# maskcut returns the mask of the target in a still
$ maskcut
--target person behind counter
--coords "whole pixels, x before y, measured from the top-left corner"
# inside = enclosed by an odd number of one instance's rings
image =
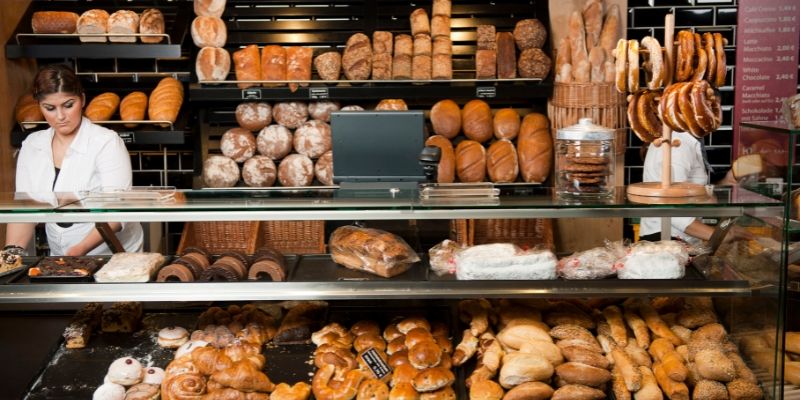
[[[121,138],[113,131],[95,124],[82,115],[86,97],[78,77],[64,65],[51,65],[40,68],[33,82],[33,96],[50,128],[32,133],[24,141],[18,156],[16,175],[16,191],[33,193],[50,192],[72,192],[112,188],[130,187],[132,183],[132,173],[129,155]],[[84,255],[111,254],[111,250],[105,243],[93,223],[47,223],[45,227],[51,255],[79,256]],[[33,238],[35,223],[15,223],[8,225],[5,250],[22,254]],[[143,247],[143,231],[140,223],[109,223],[112,229],[127,252],[141,251]]]

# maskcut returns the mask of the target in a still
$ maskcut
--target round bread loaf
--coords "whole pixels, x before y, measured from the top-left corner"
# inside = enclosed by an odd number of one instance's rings
[[[382,99],[378,104],[375,109],[377,111],[407,111],[408,107],[406,103],[403,99]]]
[[[486,174],[486,163],[485,148],[478,142],[471,140],[463,140],[457,146],[455,150],[456,164],[456,172],[458,177],[461,182],[484,182]]]
[[[457,103],[448,99],[439,101],[431,108],[430,115],[431,124],[435,133],[449,139],[455,138],[461,130],[462,120],[461,110]]]
[[[242,171],[242,177],[246,185],[253,187],[268,187],[273,185],[276,179],[277,171],[274,162],[268,157],[261,155],[256,155],[246,161],[243,166]]]
[[[426,140],[425,145],[428,146],[435,146],[441,148],[441,155],[437,170],[437,183],[453,183],[455,180],[455,152],[450,140],[444,136],[440,135],[433,135]]]
[[[195,15],[200,16],[206,16],[221,17],[225,9],[226,4],[226,0],[194,0],[194,11]]]
[[[519,171],[518,158],[516,150],[512,142],[506,139],[502,139],[494,142],[488,149],[486,165],[490,180],[495,183],[507,183],[516,181]]]
[[[364,108],[358,105],[347,105],[349,106],[342,107],[340,111],[364,111]]]
[[[227,40],[227,29],[223,20],[219,17],[205,16],[198,16],[193,21],[191,25],[191,35],[195,46],[202,48],[205,47],[223,47]]]
[[[217,81],[222,81],[226,79],[230,71],[231,62],[230,55],[226,49],[213,47],[204,47],[199,51],[196,62],[196,72],[198,80]]]
[[[290,129],[298,129],[308,118],[308,108],[305,102],[282,102],[274,105],[273,110],[273,118],[275,122]]]
[[[239,168],[235,161],[227,157],[219,155],[211,155],[204,161],[203,168],[203,180],[208,187],[213,188],[223,188],[235,186],[239,179]]]
[[[261,130],[257,139],[257,149],[260,154],[268,157],[273,160],[281,159],[290,153],[293,147],[293,135],[289,129],[280,125],[270,125]]]
[[[496,138],[513,140],[519,133],[521,122],[520,115],[512,108],[506,108],[498,111],[495,115],[493,121],[494,134]]]
[[[18,123],[33,121],[43,121],[44,118],[38,103],[33,97],[32,94],[28,93],[20,97],[17,102],[15,109],[15,118]],[[22,124],[27,130],[36,126],[32,124]]]
[[[552,62],[550,58],[540,49],[536,48],[531,48],[526,50],[525,50],[520,54],[518,62],[518,73],[521,78],[542,79],[546,78],[551,70]]]
[[[250,131],[260,131],[272,122],[272,108],[268,103],[260,102],[248,102],[246,103],[242,103],[237,106],[235,114],[239,126]]]
[[[517,139],[517,146],[520,171],[525,182],[543,182],[548,178],[553,160],[553,144],[551,135],[549,131],[549,120],[543,114],[535,113],[529,113],[523,120],[521,126],[520,133]]]
[[[331,128],[327,123],[316,120],[312,120],[306,122],[295,131],[293,141],[294,148],[297,153],[305,155],[311,158],[316,158],[320,156],[331,149]]]
[[[523,51],[532,48],[536,48],[541,49],[545,43],[547,36],[547,31],[543,24],[537,19],[525,19],[517,22],[513,33],[516,44],[520,51]]]
[[[330,122],[330,114],[333,112],[339,111],[340,107],[339,103],[330,101],[322,101],[320,102],[311,102],[308,106],[308,111],[311,118],[315,120],[319,120],[327,123]]]
[[[333,158],[332,151],[326,151],[323,155],[319,157],[314,167],[314,172],[317,179],[319,181],[324,185],[330,186],[333,185]]]
[[[289,187],[308,186],[313,182],[314,174],[314,166],[312,160],[306,156],[301,154],[290,154],[281,161],[278,168],[278,178],[282,186]]]
[[[242,163],[254,155],[256,150],[256,140],[253,134],[248,130],[241,128],[232,128],[224,133],[220,141],[220,149],[225,156],[230,158],[238,163]]]
[[[462,112],[462,128],[467,138],[482,143],[490,139],[493,135],[493,121],[491,109],[487,103],[481,100],[472,100],[465,105]]]
[[[342,62],[342,58],[338,51],[330,51],[317,56],[314,60],[314,65],[321,80],[339,80],[341,74]]]

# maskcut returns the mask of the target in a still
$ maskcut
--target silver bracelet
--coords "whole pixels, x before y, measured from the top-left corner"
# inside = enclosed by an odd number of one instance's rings
[[[9,254],[20,256],[24,256],[25,250],[23,247],[15,245],[8,245],[3,248],[3,251]]]

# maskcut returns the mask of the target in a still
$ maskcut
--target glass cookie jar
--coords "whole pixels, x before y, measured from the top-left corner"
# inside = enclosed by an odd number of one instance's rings
[[[587,198],[606,197],[612,195],[614,187],[615,160],[614,147],[614,130],[594,124],[590,118],[581,118],[578,124],[557,130],[555,146],[556,186],[556,192],[559,196],[571,198]]]

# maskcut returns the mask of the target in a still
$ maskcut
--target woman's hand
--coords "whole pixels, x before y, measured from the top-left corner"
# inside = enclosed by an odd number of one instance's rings
[[[82,256],[86,255],[87,252],[83,247],[81,243],[79,243],[74,246],[73,246],[66,250],[64,255],[67,256]]]

